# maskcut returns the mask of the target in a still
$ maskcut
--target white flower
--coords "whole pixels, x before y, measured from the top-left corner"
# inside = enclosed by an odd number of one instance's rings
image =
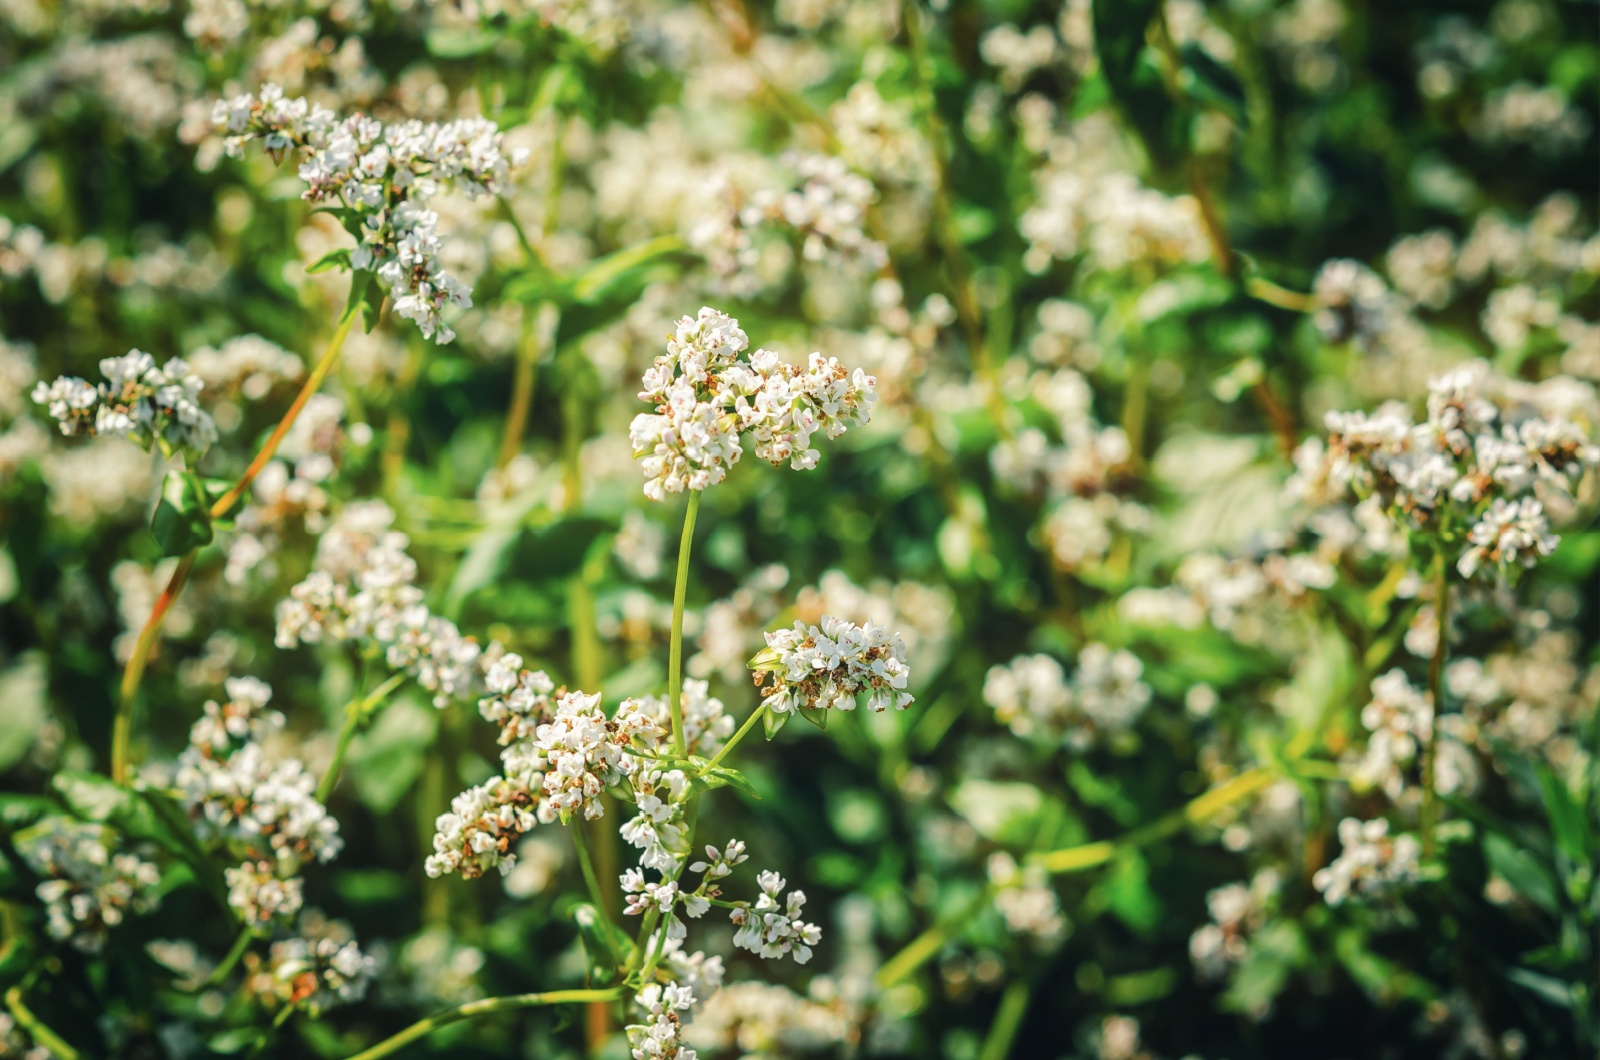
[[[775,872],[763,871],[757,881],[762,893],[754,904],[742,903],[730,912],[730,919],[737,929],[733,940],[735,945],[766,958],[779,958],[791,954],[796,962],[802,965],[811,959],[813,946],[820,944],[821,927],[801,921],[800,917],[806,898],[802,891],[792,890],[784,903],[780,904],[779,897],[787,882]]]
[[[46,931],[52,939],[67,941],[82,953],[97,954],[104,948],[110,929],[119,925],[127,916],[149,912],[159,905],[160,872],[155,865],[131,853],[115,851],[115,835],[107,826],[50,816],[16,837],[16,849],[31,870],[42,879],[35,892],[45,907]]]
[[[796,621],[794,628],[766,633],[767,649],[751,660],[758,686],[771,682],[765,689],[763,703],[777,714],[791,713],[804,708],[854,710],[858,694],[868,694],[867,707],[878,712],[891,706],[904,710],[915,698],[905,690],[909,676],[904,645],[898,634],[891,634],[883,627],[871,624],[864,627],[825,615],[818,626]]]
[[[775,352],[759,350],[740,360],[750,341],[734,318],[705,306],[695,318],[681,317],[666,350],[644,374],[640,398],[655,405],[655,412],[636,415],[629,428],[634,455],[643,464],[646,497],[658,501],[687,489],[701,491],[722,481],[743,453],[742,434],[751,435],[759,458],[800,469],[814,468],[819,453],[809,447],[812,435],[819,431],[835,439],[851,424],[866,424],[876,397],[875,380],[859,369],[850,374],[834,360],[813,352],[804,369],[780,360]]]
[[[1354,818],[1346,818],[1339,823],[1338,832],[1343,850],[1339,857],[1314,875],[1313,884],[1331,905],[1339,905],[1353,894],[1359,894],[1370,898],[1384,896],[1419,879],[1421,847],[1416,837],[1408,834],[1390,837],[1388,821],[1380,818],[1363,822]]]
[[[105,435],[126,437],[147,448],[157,447],[165,454],[184,453],[194,462],[217,440],[217,428],[210,414],[200,408],[196,399],[204,384],[183,360],[175,358],[158,368],[152,356],[136,349],[121,357],[102,359],[99,366],[106,380],[96,387],[76,377],[61,377],[48,384],[39,382],[32,393],[33,401],[44,406],[65,435]]]

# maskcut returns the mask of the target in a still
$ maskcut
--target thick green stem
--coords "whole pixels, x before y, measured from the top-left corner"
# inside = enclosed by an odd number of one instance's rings
[[[6,1005],[15,1020],[34,1040],[37,1044],[47,1049],[58,1060],[78,1060],[80,1054],[49,1027],[39,1020],[25,1004],[20,984],[10,988],[5,995]]]
[[[766,703],[762,702],[724,746],[707,764],[701,772],[707,772],[723,760],[729,753],[763,717],[768,709]]]
[[[690,490],[686,509],[678,559],[674,596],[669,653],[668,694],[675,753],[681,757],[688,755],[681,700],[682,682],[682,646],[684,613],[694,528],[701,499],[701,491]]]
[[[1436,786],[1437,743],[1440,721],[1445,703],[1443,673],[1448,654],[1450,591],[1448,562],[1442,554],[1437,559],[1435,606],[1437,633],[1436,645],[1430,661],[1428,681],[1433,716],[1424,745],[1422,764],[1422,801],[1420,823],[1422,851],[1425,858],[1432,858],[1435,853],[1435,833],[1439,818],[1439,801]]]
[[[394,1054],[407,1045],[447,1025],[495,1013],[530,1007],[572,1003],[609,1002],[620,1000],[623,992],[621,986],[603,989],[577,989],[534,994],[512,995],[470,1002],[423,1019],[384,1041],[349,1058],[349,1060],[374,1060]]]
[[[583,835],[581,822],[575,820],[569,830],[572,836],[579,863],[591,900],[602,917],[607,915],[605,898],[598,879]]]

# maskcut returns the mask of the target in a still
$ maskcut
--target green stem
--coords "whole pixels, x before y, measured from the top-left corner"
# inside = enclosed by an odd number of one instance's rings
[[[371,711],[376,706],[407,678],[405,674],[396,674],[368,694],[350,701],[345,708],[346,718],[331,762],[315,793],[317,802],[326,803],[335,787],[342,769],[342,765],[354,736]]]
[[[668,693],[675,753],[682,758],[688,755],[681,700],[682,678],[682,634],[689,567],[694,528],[701,499],[701,491],[691,490],[685,514],[675,584],[669,656]]]
[[[582,822],[574,821],[572,827],[568,829],[572,835],[575,848],[585,882],[597,911],[603,917],[607,915],[605,899],[593,866],[591,858],[582,831]]]
[[[882,965],[877,972],[876,980],[879,987],[885,989],[898,984],[935,956],[954,935],[966,926],[993,897],[996,889],[991,885],[986,887],[955,915],[934,924]]]
[[[277,1014],[270,1025],[257,1041],[249,1056],[249,1060],[253,1060],[263,1054],[274,1039],[281,1028],[295,1012],[296,1006],[293,1002],[284,1006]]]
[[[208,988],[217,986],[224,982],[247,950],[253,935],[251,928],[247,925],[239,934],[229,951],[206,980],[204,986]]]
[[[1032,986],[1026,980],[1017,979],[1010,984],[1005,991],[981,1050],[979,1060],[1004,1060],[1011,1055],[1011,1048],[1027,1011]]]
[[[26,1005],[23,999],[21,984],[7,990],[5,997],[7,1007],[16,1021],[37,1043],[50,1051],[57,1060],[78,1060],[80,1054],[49,1027],[39,1020]]]
[[[766,703],[762,702],[718,753],[713,757],[701,771],[703,775],[718,764],[731,751],[765,714],[768,708]]]
[[[620,999],[623,993],[621,986],[603,989],[576,989],[534,994],[512,995],[470,1002],[425,1018],[378,1044],[353,1056],[348,1060],[374,1060],[394,1054],[407,1045],[424,1037],[436,1030],[453,1023],[499,1012],[531,1007],[571,1003],[608,1002]]]
[[[1430,661],[1428,679],[1433,715],[1423,752],[1422,769],[1422,803],[1420,817],[1421,843],[1424,858],[1431,859],[1435,853],[1435,833],[1440,816],[1436,779],[1437,744],[1440,721],[1445,703],[1443,673],[1448,654],[1450,591],[1448,562],[1442,554],[1437,559],[1435,606],[1437,633],[1436,645]]]

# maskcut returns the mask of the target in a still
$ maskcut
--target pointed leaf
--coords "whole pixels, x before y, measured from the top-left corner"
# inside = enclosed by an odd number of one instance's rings
[[[151,527],[164,557],[182,556],[210,542],[213,536],[208,503],[199,480],[187,471],[173,470],[168,472],[163,481],[160,499],[153,514]]]

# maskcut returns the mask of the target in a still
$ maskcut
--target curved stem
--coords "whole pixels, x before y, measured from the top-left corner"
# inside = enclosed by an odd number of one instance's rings
[[[18,1024],[40,1045],[44,1047],[59,1060],[78,1060],[80,1054],[49,1027],[40,1021],[25,1004],[20,983],[5,992],[5,1004]]]
[[[139,687],[148,659],[165,617],[180,593],[194,564],[197,552],[191,551],[181,559],[173,571],[138,637],[134,648],[125,668],[113,727],[111,757],[111,779],[118,784],[126,782],[134,711]]]
[[[140,634],[124,671],[116,717],[113,726],[111,777],[118,784],[126,781],[135,700],[149,656],[165,615],[175,601],[196,559],[196,551],[190,551],[179,563]],[[209,509],[209,519],[218,520],[229,511],[270,460],[309,399],[320,387],[334,364],[363,304],[359,299],[352,301],[340,318],[334,335],[293,402],[244,473]]]
[[[682,758],[688,754],[681,699],[682,679],[682,634],[689,567],[694,528],[701,499],[700,491],[691,490],[685,514],[675,584],[669,656],[668,694],[675,753]]]
[[[1448,562],[1442,554],[1436,560],[1437,565],[1435,603],[1437,641],[1429,664],[1428,683],[1433,715],[1423,750],[1422,771],[1422,803],[1420,815],[1421,842],[1424,858],[1432,858],[1435,852],[1435,833],[1439,818],[1439,801],[1436,786],[1437,743],[1440,720],[1445,702],[1443,672],[1448,653],[1450,591]]]
[[[731,751],[765,714],[768,708],[764,700],[729,740],[706,765],[702,770],[703,774],[713,768]]]
[[[346,720],[340,734],[332,760],[315,793],[316,801],[325,804],[335,787],[350,745],[361,724],[372,710],[407,678],[407,674],[395,674],[370,693],[352,700],[346,707]]]
[[[568,829],[572,836],[581,870],[592,901],[596,907],[597,912],[603,917],[607,916],[605,899],[593,866],[580,822],[574,821],[573,826]]]
[[[295,399],[252,462],[234,484],[210,509],[211,519],[217,519],[226,514],[275,454],[277,449],[311,396],[317,392],[337,360],[338,355],[364,303],[358,300],[349,305],[340,318],[335,333]]]
[[[209,988],[220,985],[228,976],[246,951],[253,936],[251,928],[246,926],[241,931],[229,951],[206,980],[204,986]]]
[[[608,1002],[622,998],[622,987],[602,989],[577,989],[534,994],[512,995],[470,1002],[425,1018],[378,1044],[353,1056],[348,1060],[376,1060],[393,1054],[409,1044],[447,1025],[489,1014],[522,1008],[569,1003]]]

